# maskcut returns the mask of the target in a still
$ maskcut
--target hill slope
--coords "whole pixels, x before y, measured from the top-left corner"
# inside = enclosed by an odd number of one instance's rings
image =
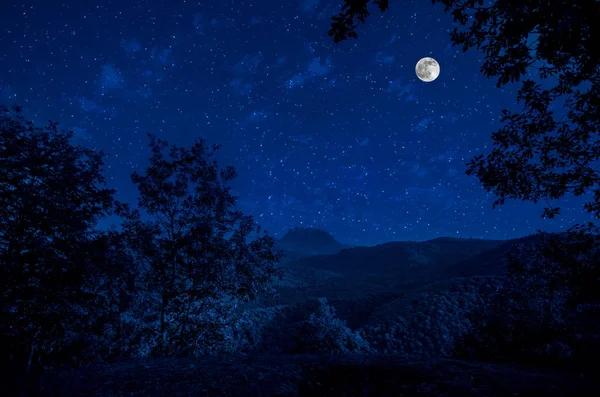
[[[452,270],[460,263],[469,259],[501,247],[506,241],[499,240],[453,239],[443,238],[422,242],[392,242],[370,247],[356,247],[342,250],[336,254],[298,258],[287,263],[287,267],[308,267],[335,272],[351,280],[360,279],[365,282],[386,285],[391,288],[417,282],[422,283],[438,279],[442,275],[447,277],[454,273],[459,276],[459,271]]]

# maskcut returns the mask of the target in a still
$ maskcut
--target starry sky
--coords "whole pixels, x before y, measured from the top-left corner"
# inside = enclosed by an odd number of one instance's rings
[[[210,143],[220,143],[219,163],[235,165],[240,177],[232,185],[239,198],[238,206],[277,238],[294,226],[325,228],[343,243],[366,245],[403,240],[421,241],[443,236],[500,239],[515,238],[541,230],[560,231],[590,218],[582,209],[584,199],[569,197],[560,201],[562,215],[553,220],[541,219],[543,205],[510,201],[492,210],[493,196],[485,191],[474,177],[465,176],[466,163],[477,154],[487,153],[493,145],[489,134],[500,127],[501,108],[516,109],[516,85],[499,89],[479,72],[483,56],[475,49],[465,53],[450,44],[451,18],[443,12],[443,6],[426,1],[393,0],[385,15],[374,9],[371,17],[358,29],[359,39],[335,44],[327,34],[331,16],[336,15],[342,0],[230,1],[71,1],[40,0],[3,3],[0,19],[0,103],[22,105],[26,117],[43,126],[49,118],[75,133],[74,143],[107,152],[105,176],[120,200],[136,204],[137,192],[128,175],[135,170],[144,171],[149,155],[148,132],[177,145],[189,145],[201,135]],[[441,64],[441,75],[432,83],[423,83],[415,76],[416,61],[429,55]]]

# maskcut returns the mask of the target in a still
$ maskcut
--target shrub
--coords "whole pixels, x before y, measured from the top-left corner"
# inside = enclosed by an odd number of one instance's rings
[[[345,322],[336,317],[335,313],[335,309],[328,304],[326,298],[320,298],[318,301],[318,307],[316,311],[310,314],[308,318],[299,325],[297,337],[297,345],[299,352],[306,353],[314,353],[318,352],[339,354],[356,353],[366,353],[371,351],[370,347],[368,343],[359,332],[354,332],[347,327]]]
[[[233,326],[229,330],[231,339],[236,347],[236,351],[244,353],[280,352],[281,344],[279,340],[284,328],[286,312],[290,310],[284,306],[275,306],[267,308],[259,308],[248,310],[241,314]]]

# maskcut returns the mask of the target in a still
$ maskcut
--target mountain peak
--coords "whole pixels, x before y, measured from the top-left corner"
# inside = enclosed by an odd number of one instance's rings
[[[334,237],[328,232],[324,230],[315,228],[310,228],[294,227],[287,232],[281,239],[283,241],[298,241],[326,242],[331,243],[336,241]]]
[[[315,254],[329,254],[338,252],[345,247],[339,242],[328,232],[321,229],[296,227],[291,229],[279,240],[279,244],[282,248],[293,251],[300,251]]]

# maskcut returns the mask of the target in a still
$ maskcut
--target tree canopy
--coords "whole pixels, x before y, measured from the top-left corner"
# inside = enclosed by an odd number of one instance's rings
[[[98,296],[86,286],[90,272],[88,267],[94,234],[93,228],[99,218],[107,214],[112,208],[114,191],[105,187],[105,181],[101,172],[103,153],[70,144],[73,133],[58,130],[57,123],[50,122],[46,127],[38,127],[24,118],[19,107],[11,109],[0,105],[0,288],[2,311],[3,336],[12,347],[11,355],[22,357],[26,354],[28,363],[17,359],[19,365],[31,366],[46,351],[57,350],[70,339],[69,335],[90,325],[92,317],[82,316],[83,307],[90,309],[96,305]]]
[[[275,267],[281,255],[274,247],[275,240],[256,225],[253,219],[235,208],[236,196],[232,194],[229,182],[237,176],[233,167],[219,168],[213,156],[218,148],[199,139],[189,148],[173,146],[165,157],[168,143],[151,136],[152,157],[144,173],[132,173],[132,181],[140,193],[137,209],[114,200],[114,190],[106,188],[102,169],[104,153],[72,144],[73,133],[59,130],[54,122],[40,128],[25,119],[19,107],[0,106],[0,308],[0,332],[10,349],[1,362],[15,369],[28,369],[49,365],[80,364],[94,360],[105,360],[152,355],[185,355],[221,351],[228,346],[226,334],[233,321],[237,303],[251,301],[261,294],[270,292],[271,282],[281,272]],[[104,232],[96,228],[98,219],[111,214],[119,215],[121,223]]]
[[[475,47],[485,54],[481,71],[487,78],[496,78],[498,87],[513,82],[520,82],[517,99],[523,106],[523,111],[516,113],[504,109],[501,120],[503,126],[491,135],[494,145],[491,153],[474,157],[467,165],[467,174],[476,176],[485,188],[496,195],[494,206],[504,203],[507,198],[535,202],[543,200],[548,203],[542,216],[551,218],[560,213],[560,208],[550,206],[549,200],[559,199],[567,193],[591,198],[584,206],[593,218],[600,218],[600,46],[594,43],[600,42],[600,2],[593,0],[499,0],[492,1],[474,0],[432,0],[432,4],[440,3],[459,25],[450,34],[451,42],[466,51]],[[344,0],[341,13],[333,18],[329,34],[337,44],[349,38],[357,38],[358,22],[365,23],[370,0]],[[388,9],[388,0],[373,0],[382,12]],[[562,108],[566,114],[561,115],[550,109],[552,104]],[[540,78],[532,79],[532,72],[537,72]]]
[[[230,166],[220,169],[214,157],[219,145],[209,146],[201,137],[189,148],[174,146],[169,148],[167,158],[164,153],[169,146],[167,142],[150,135],[151,156],[149,165],[143,174],[135,172],[130,176],[140,193],[138,209],[132,210],[126,205],[118,204],[118,213],[124,218],[123,229],[141,267],[140,275],[149,288],[144,305],[152,308],[157,317],[153,334],[157,342],[156,350],[161,354],[190,354],[205,350],[208,345],[221,342],[231,308],[239,301],[245,302],[253,300],[261,293],[270,292],[269,285],[279,273],[275,266],[281,256],[274,248],[274,239],[261,231],[251,216],[245,215],[235,208],[236,196],[232,195],[229,183],[237,176],[234,168]],[[142,221],[142,211],[151,217],[149,221]]]

